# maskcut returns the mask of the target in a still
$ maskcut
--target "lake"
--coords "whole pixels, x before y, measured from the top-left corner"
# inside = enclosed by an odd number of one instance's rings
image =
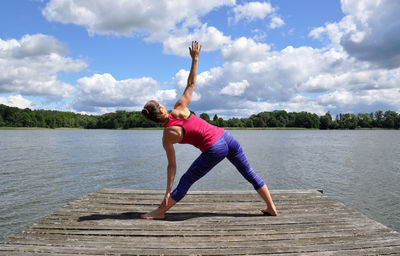
[[[20,231],[69,202],[91,192],[110,187],[135,189],[165,189],[167,160],[161,144],[162,130],[0,130],[0,240]],[[232,130],[231,132],[241,144],[253,168],[264,180],[270,189],[322,189],[325,194],[400,232],[400,130]],[[190,189],[193,190],[249,190],[253,187],[246,182],[228,161],[224,160]],[[194,159],[200,154],[199,150],[189,145],[175,145],[178,167],[175,185]]]

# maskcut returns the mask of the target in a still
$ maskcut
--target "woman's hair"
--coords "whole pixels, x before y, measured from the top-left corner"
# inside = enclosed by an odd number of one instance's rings
[[[147,102],[141,112],[143,116],[149,120],[150,120],[157,123],[161,123],[163,121],[162,117],[164,116],[160,113],[160,106],[158,102],[154,100],[151,100]]]

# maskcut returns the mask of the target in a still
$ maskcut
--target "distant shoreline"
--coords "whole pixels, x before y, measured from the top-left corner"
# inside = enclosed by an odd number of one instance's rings
[[[211,119],[207,113],[202,113],[198,116],[209,123],[219,127],[227,127],[227,129],[249,129],[272,130],[321,129],[346,129],[371,128],[400,129],[400,114],[389,110],[385,112],[379,110],[374,113],[360,113],[356,115],[352,113],[338,114],[334,119],[328,111],[325,115],[318,115],[314,113],[304,112],[287,112],[284,110],[276,110],[272,111],[265,111],[243,118],[239,118],[233,117],[227,120],[216,115]],[[154,128],[159,129],[163,127],[160,124],[149,122],[144,117],[139,111],[130,111],[130,112],[119,110],[111,113],[107,113],[97,116],[50,110],[41,110],[21,109],[0,104],[0,127],[22,127],[30,128],[41,127],[54,129],[55,128],[75,128],[98,129],[141,129]]]

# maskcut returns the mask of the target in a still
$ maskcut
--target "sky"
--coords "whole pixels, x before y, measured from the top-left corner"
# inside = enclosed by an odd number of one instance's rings
[[[195,39],[202,45],[195,92],[189,108],[197,114],[206,113],[226,118],[245,117],[264,111],[285,110],[289,112],[307,111],[321,115],[327,113],[366,113],[390,110],[400,113],[400,1],[386,0],[302,0],[239,1],[231,0],[140,0],[1,0],[0,8],[0,104],[24,108],[57,110],[91,114],[101,114],[118,110],[139,111],[148,100],[156,99],[171,110],[185,88],[191,64],[188,48]]]

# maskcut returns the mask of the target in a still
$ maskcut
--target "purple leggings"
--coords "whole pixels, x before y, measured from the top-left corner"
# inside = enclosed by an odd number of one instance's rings
[[[235,166],[245,179],[251,183],[256,191],[265,184],[261,178],[253,171],[240,145],[236,140],[229,132],[225,131],[217,141],[197,158],[186,172],[181,178],[177,187],[171,194],[172,199],[178,202],[184,197],[189,189],[193,184],[207,173],[216,165],[226,157]]]

